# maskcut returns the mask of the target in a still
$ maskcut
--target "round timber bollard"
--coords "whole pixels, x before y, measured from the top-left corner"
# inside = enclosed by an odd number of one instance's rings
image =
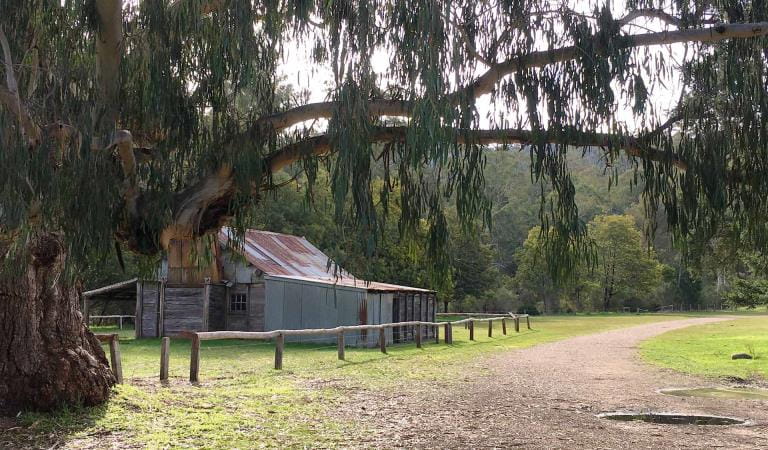
[[[284,335],[281,333],[277,335],[275,344],[275,363],[274,368],[277,370],[282,370],[283,363],[284,343]]]
[[[344,332],[342,331],[338,333],[337,338],[337,343],[338,359],[340,360],[344,360],[345,358],[345,347]]]
[[[386,346],[386,329],[382,327],[382,328],[379,329],[379,342],[380,350],[381,352],[386,354],[387,353]]]

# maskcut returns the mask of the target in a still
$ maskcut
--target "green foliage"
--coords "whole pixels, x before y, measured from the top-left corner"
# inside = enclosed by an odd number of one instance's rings
[[[399,192],[398,236],[424,233],[429,271],[447,276],[451,269],[446,250],[452,235],[446,214],[449,207],[455,209],[459,226],[466,232],[495,215],[503,219],[514,213],[497,209],[483,196],[485,156],[474,130],[489,121],[494,131],[518,125],[529,133],[524,150],[530,160],[528,178],[540,185],[535,217],[544,229],[546,267],[559,277],[576,270],[581,260],[592,256],[569,153],[595,132],[609,129],[613,136],[598,144],[608,166],[616,162],[626,136],[638,135],[638,157],[631,158],[632,178],[617,181],[637,183],[648,218],[662,210],[679,241],[697,232],[710,237],[727,214],[756,247],[768,248],[768,180],[763,175],[768,164],[768,102],[764,37],[696,45],[680,63],[684,96],[672,113],[682,118],[674,127],[661,128],[652,90],[678,75],[668,53],[633,48],[635,27],[625,27],[609,3],[590,0],[573,12],[568,5],[536,1],[486,2],[417,0],[204,2],[199,0],[126,2],[118,28],[125,31],[117,86],[103,87],[95,44],[102,27],[95,1],[2,0],[0,23],[8,39],[13,65],[24,107],[41,127],[60,122],[73,127],[77,137],[60,145],[48,137],[30,150],[13,111],[0,107],[0,232],[16,238],[16,247],[34,228],[63,231],[74,265],[84,266],[92,255],[107,256],[116,237],[140,253],[157,253],[162,230],[177,221],[198,182],[224,168],[233,167],[234,188],[200,210],[190,226],[204,234],[228,219],[240,228],[248,225],[245,214],[275,186],[266,161],[286,144],[307,143],[322,134],[335,157],[327,160],[336,223],[354,228],[362,249],[371,255],[389,232],[375,198],[387,199],[396,184]],[[280,65],[297,47],[311,50],[307,65],[332,72],[333,80],[325,93],[333,108],[287,130],[276,130],[258,120],[303,104],[302,99],[282,98]],[[704,1],[661,3],[642,0],[615,9],[663,7],[686,31],[733,20],[725,3]],[[138,145],[151,149],[152,160],[137,171],[138,198],[126,199],[126,178],[108,147],[116,129],[129,129]],[[383,99],[408,105],[405,133],[382,146],[373,145],[375,131],[392,123],[386,116],[372,113],[372,101]],[[740,20],[764,21],[768,14],[767,3],[742,1]],[[572,57],[526,65],[540,49],[577,49]],[[388,161],[383,187],[372,186],[373,159]],[[489,93],[492,111],[483,118],[475,105],[475,94]],[[310,183],[319,164],[316,153],[305,151],[303,161]],[[120,104],[111,104],[103,92],[114,89]],[[619,117],[622,104],[632,110],[632,121]],[[505,252],[503,270],[513,272],[513,259]],[[481,61],[492,61],[489,78],[477,78],[486,68]],[[677,156],[685,160],[685,172],[671,164]],[[373,68],[383,53],[389,64],[384,68]],[[493,81],[496,70],[507,70],[508,76]],[[645,157],[646,151],[660,156],[656,162]]]
[[[745,307],[753,309],[759,305],[764,305],[768,304],[768,281],[761,279],[737,279],[728,292],[724,296],[726,302],[729,306],[738,307]]]
[[[577,275],[564,283],[555,283],[545,265],[547,261],[542,258],[543,246],[542,230],[538,228],[532,229],[524,245],[518,253],[518,271],[514,280],[529,303],[541,302],[546,312],[557,312],[562,307],[572,310],[597,310],[608,311],[618,307],[646,307],[654,298],[654,292],[660,286],[663,266],[657,261],[653,253],[644,245],[641,232],[637,229],[632,217],[623,215],[595,216],[589,224],[589,235],[594,243],[596,258],[594,266],[584,263],[578,267]]]
[[[590,224],[590,237],[594,240],[598,255],[595,273],[597,285],[602,294],[602,309],[608,311],[618,302],[625,306],[639,306],[639,302],[656,289],[661,281],[661,266],[651,251],[643,245],[642,235],[636,228],[633,217],[613,215],[611,216],[597,216]]]

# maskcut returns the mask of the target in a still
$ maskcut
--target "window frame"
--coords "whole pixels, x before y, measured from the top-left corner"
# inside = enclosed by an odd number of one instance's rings
[[[247,314],[248,310],[248,297],[247,293],[238,292],[234,292],[230,294],[228,305],[228,312],[232,314]],[[239,306],[236,310],[235,306]],[[239,308],[242,307],[242,309]]]

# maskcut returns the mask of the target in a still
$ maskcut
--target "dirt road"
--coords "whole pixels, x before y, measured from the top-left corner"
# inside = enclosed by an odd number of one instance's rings
[[[725,319],[715,318],[694,318],[639,326],[580,337],[506,353],[479,360],[472,371],[481,374],[444,384],[410,382],[397,392],[366,391],[354,394],[339,414],[362,423],[371,432],[348,445],[354,447],[455,448],[718,448],[768,448],[768,401],[673,397],[657,393],[662,388],[713,385],[712,380],[703,380],[642,363],[635,348],[639,342],[670,330]],[[617,422],[599,418],[595,414],[613,410],[667,411],[735,416],[752,420],[752,426],[731,426],[658,425],[635,422]]]

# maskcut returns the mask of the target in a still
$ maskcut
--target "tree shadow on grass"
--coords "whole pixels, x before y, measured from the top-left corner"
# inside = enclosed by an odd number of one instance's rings
[[[57,448],[70,441],[80,434],[89,430],[94,431],[83,436],[101,440],[100,435],[111,434],[110,431],[99,429],[96,422],[106,414],[107,404],[91,407],[73,406],[63,407],[50,412],[22,412],[17,417],[9,418],[0,418],[0,448],[27,449],[50,448]],[[103,442],[98,446],[104,446]]]

